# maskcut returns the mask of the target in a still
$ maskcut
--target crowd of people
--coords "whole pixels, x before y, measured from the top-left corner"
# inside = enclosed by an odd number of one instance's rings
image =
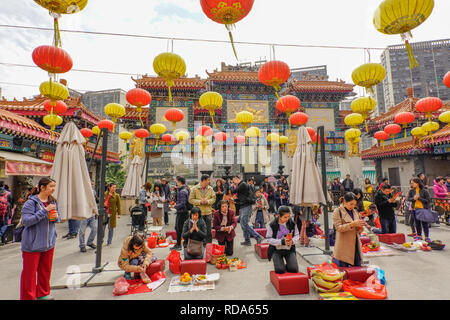
[[[214,189],[211,185],[211,176],[202,175],[199,183],[192,187],[187,186],[185,177],[176,176],[176,186],[171,189],[165,178],[152,184],[148,182],[144,184],[132,210],[132,224],[136,225],[138,231],[143,232],[149,211],[155,227],[169,223],[168,214],[171,208],[176,211],[175,217],[176,243],[173,249],[179,251],[184,250],[184,259],[200,259],[204,257],[206,245],[212,242],[212,229],[219,244],[224,246],[226,256],[233,256],[237,224],[240,223],[244,238],[240,245],[251,246],[251,237],[259,243],[266,239],[269,244],[268,260],[273,260],[275,272],[279,273],[299,271],[295,255],[295,243],[308,247],[312,224],[317,234],[317,221],[321,211],[320,206],[300,207],[289,203],[289,185],[285,176],[271,182],[267,178],[258,186],[252,178],[246,181],[238,174],[227,180],[217,179]],[[341,193],[333,215],[334,235],[335,239],[333,261],[339,266],[359,266],[362,262],[360,234],[365,228],[371,233],[396,233],[396,210],[401,192],[390,185],[388,179],[384,179],[380,185],[374,186],[367,178],[364,183],[364,191],[356,187],[348,174],[342,182],[337,179],[330,184],[330,190]],[[23,268],[21,278],[21,299],[51,299],[49,284],[56,238],[55,223],[60,221],[57,202],[53,195],[56,184],[52,179],[42,178],[37,187],[30,190],[28,196],[22,200],[21,212]],[[423,174],[410,180],[410,190],[404,198],[412,233],[408,235],[417,240],[430,241],[430,225],[424,217],[431,213],[431,196],[429,190],[429,179]],[[144,235],[135,233],[125,239],[118,264],[129,278],[129,272],[142,273],[152,260],[151,250],[147,246]],[[107,186],[104,196],[104,207],[107,213],[103,224],[108,227],[107,246],[112,243],[115,229],[122,212],[121,199],[113,182]],[[79,227],[69,224],[69,231],[65,238],[70,239],[79,234],[79,247],[81,252],[86,252],[86,247],[96,248],[94,241],[97,231],[98,215],[77,222]],[[450,178],[438,177],[433,181],[433,196],[448,214]],[[0,213],[2,217],[1,229],[4,233],[5,218],[10,219],[13,206],[11,194],[0,181]],[[262,236],[255,230],[266,227],[266,237]],[[364,198],[366,193],[373,194],[373,202]],[[86,243],[85,233],[88,226],[91,230]],[[92,184],[92,192],[98,203],[98,197]],[[141,277],[146,281],[145,275]]]

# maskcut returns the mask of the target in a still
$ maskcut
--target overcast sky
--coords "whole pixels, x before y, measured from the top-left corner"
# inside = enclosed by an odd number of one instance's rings
[[[381,47],[401,43],[400,36],[390,36],[379,33],[372,25],[373,13],[381,0],[319,0],[309,1],[287,0],[256,0],[252,10],[248,16],[237,24],[233,33],[236,41],[254,41],[258,42]],[[92,31],[126,33],[162,36],[228,40],[228,35],[224,26],[209,20],[204,14],[198,0],[90,0],[86,8],[78,13],[60,18],[60,28]],[[155,56],[167,50],[167,41],[66,33],[62,33],[62,46],[72,57],[75,69],[88,69],[154,75],[152,63]],[[327,64],[331,81],[340,78],[350,83],[352,70],[364,62],[364,52],[359,50],[315,49],[276,47],[276,59],[285,61],[292,68]],[[230,45],[198,42],[174,41],[174,51],[186,60],[188,76],[206,77],[205,70],[212,71],[220,67],[221,61],[235,65],[236,61]],[[5,28],[0,27],[0,63],[32,64],[31,53],[36,46],[52,43],[52,31],[43,31]],[[0,84],[2,95],[9,99],[27,97],[39,94],[38,84],[49,79],[45,71],[35,68],[11,67],[0,65]],[[30,0],[2,0],[0,11],[0,24],[52,27],[52,20],[47,11]],[[81,91],[120,88],[128,90],[134,87],[134,83],[129,76],[97,74],[70,71],[62,76],[68,80],[69,87]],[[450,27],[448,16],[450,9],[450,0],[435,0],[435,7],[429,19],[413,31],[413,42],[448,38]],[[240,63],[270,58],[270,46],[236,45]],[[381,51],[371,51],[372,62],[379,62]],[[6,83],[30,84],[35,86],[19,86]]]

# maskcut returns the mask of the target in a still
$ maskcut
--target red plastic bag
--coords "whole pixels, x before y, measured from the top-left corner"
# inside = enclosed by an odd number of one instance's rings
[[[176,274],[180,274],[181,272],[181,257],[179,252],[175,250],[172,250],[168,257],[165,259],[169,261],[169,268],[172,273]]]
[[[352,293],[356,297],[366,299],[386,299],[387,295],[386,287],[378,280],[376,275],[372,275],[367,279],[365,283],[349,280],[344,280],[343,285],[343,291]]]
[[[116,295],[121,295],[127,293],[129,288],[129,284],[124,277],[120,277],[115,281],[114,285],[113,294]]]
[[[205,251],[205,258],[206,262],[210,262],[212,256],[220,256],[224,254],[225,250],[225,246],[223,246],[211,243],[207,243]]]
[[[148,238],[148,247],[151,249],[156,248],[157,244],[157,236],[153,236],[153,235]]]

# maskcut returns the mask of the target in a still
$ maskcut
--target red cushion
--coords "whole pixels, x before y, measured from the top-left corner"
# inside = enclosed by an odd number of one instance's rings
[[[194,274],[206,274],[207,266],[206,260],[202,259],[196,259],[194,260],[183,260],[181,263],[181,274],[188,273],[191,275]]]
[[[309,294],[309,283],[308,276],[302,273],[290,273],[278,274],[274,271],[270,271],[270,280],[276,289],[279,295],[302,294]]]
[[[254,230],[263,237],[265,238],[266,237],[267,229],[265,228],[258,228],[254,229]]]
[[[149,265],[146,270],[147,275],[150,277],[157,272],[161,271],[164,272],[165,268],[165,260],[157,260]]]
[[[259,244],[255,244],[254,249],[255,247],[255,252],[263,259],[267,259],[267,256],[269,245],[268,243],[263,243]]]
[[[372,268],[364,267],[341,267],[340,270],[346,272],[346,274],[343,278],[348,279],[354,281],[364,282],[372,275],[376,273],[376,270]]]
[[[175,230],[170,230],[172,231],[166,231],[166,237],[167,237],[171,236],[173,240],[177,240],[177,235]]]
[[[406,242],[405,239],[405,235],[402,233],[396,233],[394,234],[378,234],[379,240],[381,242],[389,244],[394,244],[394,243],[398,244],[402,244]]]
[[[212,238],[215,239],[216,231],[217,230],[213,229],[211,230],[212,234]]]

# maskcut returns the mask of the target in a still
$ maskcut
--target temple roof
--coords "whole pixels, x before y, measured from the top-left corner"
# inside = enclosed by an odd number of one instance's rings
[[[137,108],[129,104],[126,104],[125,107],[126,111],[125,115],[120,119],[124,119],[133,120],[139,119],[139,113],[137,112]],[[149,107],[142,107],[141,118],[144,122],[149,116]]]
[[[427,146],[432,146],[450,142],[450,125],[447,125],[442,128],[434,133],[430,136],[428,136],[422,139],[422,145]]]
[[[48,114],[44,107],[44,102],[48,99],[42,96],[43,95],[39,95],[29,100],[25,98],[21,101],[15,99],[11,101],[4,99],[0,100],[0,109],[6,110],[25,116],[43,116]],[[68,107],[67,113],[62,114],[62,116],[74,116],[77,110],[81,110],[84,115],[83,118],[95,125],[102,119],[93,112],[89,110],[85,107],[81,101],[81,97],[78,98],[70,97],[64,101]]]
[[[413,139],[408,141],[395,144],[395,147],[393,144],[385,145],[384,148],[380,146],[375,145],[368,149],[361,151],[361,158],[364,160],[369,159],[384,158],[402,156],[411,155],[413,150],[420,150],[421,153],[431,153],[433,148],[426,147],[422,144],[421,148],[416,140],[417,139]]]
[[[120,154],[115,152],[107,151],[107,161],[114,162],[118,162],[120,159]],[[90,159],[92,152],[93,154],[94,149],[92,146],[88,145],[87,145],[85,149],[86,153],[89,153],[89,157]],[[96,151],[95,158],[96,159],[101,159],[102,153],[101,147],[99,146]]]
[[[288,91],[293,92],[299,92],[303,93],[314,92],[328,92],[332,93],[337,92],[347,93],[353,92],[354,84],[348,84],[343,81],[304,81],[306,80],[299,81],[294,79],[288,83]]]
[[[31,139],[38,140],[51,144],[55,144],[59,138],[60,134],[55,131],[52,139],[52,132],[36,122],[32,120],[14,113],[6,110],[0,109],[0,131],[8,133],[14,133]]]
[[[208,81],[225,82],[229,82],[244,83],[242,82],[251,83],[261,83],[259,79],[258,72],[248,71],[218,71],[216,68],[212,73],[206,72],[208,76]]]
[[[174,86],[171,88],[174,90],[185,90],[189,89],[194,90],[200,90],[206,88],[206,80],[202,80],[199,76],[192,78],[182,77],[184,78],[176,79],[174,81]],[[143,76],[141,79],[137,79],[131,78],[136,83],[136,87],[144,89],[167,89],[167,85],[166,80],[160,77]]]

